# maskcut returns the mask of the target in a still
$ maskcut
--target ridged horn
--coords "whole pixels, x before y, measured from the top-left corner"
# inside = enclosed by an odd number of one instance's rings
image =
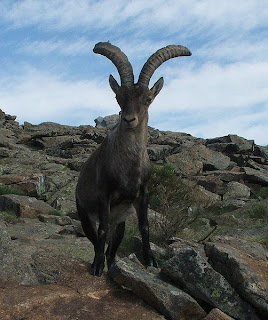
[[[152,54],[144,65],[140,73],[138,81],[138,85],[141,86],[148,87],[151,78],[156,69],[163,63],[169,59],[181,56],[191,56],[191,54],[190,50],[183,46],[179,45],[169,45],[165,47],[158,50],[153,54]]]
[[[126,55],[117,47],[108,42],[100,42],[95,45],[95,46],[93,50],[94,53],[100,54],[107,57],[107,58],[111,60],[116,67],[120,76],[121,82],[121,86],[128,87],[130,87],[134,85],[134,80],[133,69]]]

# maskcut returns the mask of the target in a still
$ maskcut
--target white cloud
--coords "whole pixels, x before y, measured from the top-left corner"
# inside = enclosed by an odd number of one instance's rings
[[[247,63],[236,63],[224,66],[213,64],[207,64],[198,69],[194,68],[186,67],[181,68],[179,61],[178,66],[171,68],[164,69],[165,79],[174,79],[166,82],[162,91],[156,99],[150,110],[152,125],[163,130],[184,131],[198,137],[212,137],[225,135],[232,133],[251,139],[255,139],[258,144],[268,144],[268,133],[268,63],[263,62]]]
[[[257,37],[252,37],[244,38],[239,36],[235,39],[232,38],[227,41],[223,41],[216,39],[205,44],[196,52],[196,56],[200,57],[205,60],[210,61],[223,61],[228,63],[237,61],[252,62],[268,61],[268,56],[266,53],[268,49],[268,43],[266,39],[261,38]]]
[[[251,140],[255,140],[255,143],[262,145],[268,144],[267,135],[266,137],[265,132],[268,132],[268,121],[265,122],[264,118],[268,120],[268,106],[265,111],[259,112],[255,112],[251,111],[244,115],[242,111],[236,114],[224,114],[220,112],[208,117],[208,123],[204,122],[191,127],[186,127],[186,132],[191,132],[193,135],[200,136],[207,138],[213,138],[219,136],[223,136],[229,134],[237,134],[243,137]]]
[[[232,133],[256,140],[258,144],[267,144],[267,138],[264,134],[268,128],[268,64],[262,63],[251,64],[239,63],[224,67],[213,64],[208,64],[199,69],[182,68],[178,61],[177,72],[165,75],[168,79],[176,73],[181,76],[166,83],[162,91],[156,99],[150,109],[151,124],[163,130],[185,131],[196,136],[210,137],[224,135]],[[93,124],[93,119],[100,115],[116,114],[119,110],[106,78],[102,81],[94,80],[83,81],[79,80],[66,80],[63,75],[59,75],[29,68],[24,69],[19,72],[20,76],[16,75],[0,80],[0,94],[1,108],[6,112],[17,115],[20,122],[26,121],[37,123],[44,121],[55,121],[75,125],[82,124]]]
[[[118,108],[112,93],[108,86],[108,82],[104,84],[95,80],[91,81],[69,81],[53,74],[32,69],[28,69],[22,76],[12,76],[4,80],[0,80],[0,95],[1,107],[5,112],[17,115],[20,122],[28,121],[34,123],[39,123],[45,121],[57,121],[63,124],[68,118],[71,123],[74,116],[78,122],[72,124],[93,123],[93,119],[100,114],[106,114],[118,112]],[[77,117],[77,111],[80,115],[80,118]]]
[[[110,23],[117,24],[117,21],[114,17],[120,13],[124,6],[121,2],[116,1],[111,5],[110,1],[101,1],[83,0],[79,1],[72,0],[68,1],[60,0],[50,0],[46,1],[38,0],[25,0],[14,3],[13,1],[6,1],[6,6],[3,6],[2,11],[2,18],[12,23],[12,27],[16,28],[31,25],[37,25],[48,30],[65,30],[78,27],[90,28],[96,24],[99,26],[106,25]]]
[[[266,136],[268,119],[268,60],[267,56],[268,44],[264,36],[268,19],[268,8],[266,0],[218,0],[180,0],[152,1],[132,0],[125,2],[118,0],[111,1],[105,0],[96,1],[90,0],[23,0],[19,1],[1,0],[0,5],[1,47],[5,53],[0,58],[3,66],[0,71],[0,106],[4,111],[18,115],[20,121],[40,122],[47,120],[71,124],[92,123],[95,116],[115,113],[119,110],[107,81],[110,70],[118,78],[117,72],[112,64],[103,58],[99,59],[90,53],[95,43],[99,41],[110,41],[119,47],[127,54],[137,76],[146,59],[159,48],[171,43],[185,45],[193,52],[193,57],[173,59],[159,68],[152,78],[151,85],[162,75],[165,79],[165,86],[150,110],[152,121],[162,129],[183,130],[197,136],[213,136],[234,133],[254,139],[259,143],[268,143]],[[82,73],[85,68],[84,54],[88,54],[86,62],[88,73]],[[103,80],[95,79],[96,71]]]
[[[24,0],[16,2],[9,0],[1,4],[0,17],[5,30],[8,22],[8,28],[37,27],[47,34],[52,34],[53,38],[46,40],[29,39],[25,42],[17,44],[19,51],[34,55],[50,53],[56,53],[65,55],[84,54],[86,50],[86,43],[89,38],[88,45],[92,47],[94,42],[109,40],[123,48],[128,55],[137,59],[147,57],[149,53],[163,46],[171,43],[178,44],[183,44],[190,47],[195,55],[204,59],[222,59],[227,61],[257,59],[267,59],[266,52],[268,48],[267,41],[256,36],[252,37],[252,33],[255,29],[260,35],[267,28],[268,14],[268,8],[266,0],[238,0],[234,2],[230,0],[222,0],[218,1],[208,0],[199,1],[195,0],[182,0],[178,1],[170,0],[162,1],[158,0],[152,1],[131,0],[126,3],[119,0],[114,0],[112,6],[109,0],[94,1],[92,0],[70,1],[60,0]],[[74,32],[73,36],[64,34],[65,30]],[[64,39],[54,36],[56,30]]]
[[[58,39],[54,38],[49,40],[40,40],[34,41],[28,40],[21,44],[17,51],[21,53],[24,53],[32,55],[46,55],[54,53],[68,56],[72,55],[87,54],[89,53],[93,46],[92,42],[85,38],[65,39]]]
[[[81,27],[86,28],[98,27],[117,26],[122,23],[128,21],[126,28],[147,27],[141,31],[147,32],[167,26],[177,29],[186,33],[190,30],[192,32],[199,32],[212,25],[217,25],[220,29],[224,26],[233,27],[243,29],[255,28],[267,20],[268,11],[266,0],[238,0],[235,2],[228,0],[221,1],[207,0],[200,1],[194,0],[183,0],[179,1],[167,0],[164,2],[159,0],[151,1],[144,1],[136,0],[128,1],[126,4],[119,0],[114,0],[112,4],[107,0],[98,1],[86,0],[74,1],[76,0],[49,0],[45,1],[39,0],[24,0],[17,2],[11,1],[5,1],[2,5],[2,17],[5,21],[9,21],[15,27],[34,25],[44,26],[49,29],[65,30],[69,28]]]
[[[222,110],[214,110],[214,112],[196,112],[166,113],[163,109],[163,112],[155,113],[152,106],[150,113],[150,125],[161,130],[165,130],[189,133],[196,137],[211,138],[228,135],[229,134],[236,134],[250,140],[254,139],[256,144],[263,145],[268,145],[268,140],[267,136],[268,128],[268,106],[262,110],[245,110],[241,109],[236,112],[227,113]]]
[[[268,99],[268,63],[239,63],[223,66],[215,64],[205,64],[199,69],[188,70],[177,67],[173,69],[171,74],[163,77],[169,79],[176,74],[179,75],[167,84],[161,95],[160,94],[155,103],[155,109],[161,110],[161,106],[165,105],[170,111],[189,110],[198,110],[210,111],[216,109],[225,109],[246,107],[254,104],[263,103],[267,103]]]

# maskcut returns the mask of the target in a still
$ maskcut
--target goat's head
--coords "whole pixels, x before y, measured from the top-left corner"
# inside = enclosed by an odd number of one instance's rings
[[[133,129],[139,126],[140,123],[148,120],[148,108],[154,99],[161,90],[165,81],[162,76],[149,90],[149,83],[152,76],[156,69],[164,62],[172,58],[180,56],[190,56],[191,52],[187,48],[177,45],[171,45],[158,50],[152,55],[150,57],[144,65],[140,73],[137,84],[134,84],[134,76],[132,67],[126,55],[117,47],[108,42],[101,42],[96,44],[93,50],[94,52],[105,56],[113,62],[119,73],[121,81],[121,87],[111,74],[109,79],[110,85],[116,96],[117,101],[121,109],[121,125],[126,128]]]

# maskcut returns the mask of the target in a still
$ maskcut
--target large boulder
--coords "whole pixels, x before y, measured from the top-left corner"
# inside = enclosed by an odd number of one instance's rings
[[[200,185],[206,189],[207,190],[214,193],[221,195],[225,193],[225,189],[223,181],[218,177],[213,175],[209,175],[205,176],[199,176],[195,177],[195,181],[196,181],[198,185]]]
[[[260,245],[251,244],[251,248],[245,247],[240,244],[239,250],[234,248],[227,244],[221,243],[206,243],[205,250],[208,257],[209,261],[215,269],[223,275],[242,297],[257,308],[260,312],[262,314],[268,318],[268,298],[267,294],[268,290],[268,271],[267,252],[265,257],[263,253],[264,247],[260,255]],[[246,252],[240,249],[244,248]]]
[[[149,144],[168,145],[172,147],[176,150],[177,149],[178,151],[186,147],[188,148],[196,144],[204,143],[204,139],[199,139],[192,136],[190,134],[178,132],[164,131],[162,131],[155,129],[149,127]]]
[[[209,170],[223,170],[227,168],[230,164],[230,158],[219,152],[214,151],[209,149],[206,146],[199,144],[192,146],[188,148],[183,148],[181,152],[171,155],[166,158],[167,162],[174,166],[174,168],[179,175],[186,176],[196,175],[204,170],[204,171]]]
[[[231,170],[225,170],[209,171],[203,172],[203,176],[205,177],[209,176],[208,177],[212,176],[216,177],[222,181],[224,182],[239,181],[244,179],[245,174],[243,170],[239,168],[234,168]]]
[[[248,140],[242,137],[232,134],[230,134],[226,136],[209,139],[206,140],[206,144],[210,149],[226,153],[235,153],[239,152],[244,153],[248,153],[252,151],[253,150],[254,142],[253,140]]]
[[[111,115],[103,117],[99,117],[94,120],[97,128],[112,128],[116,126],[118,124],[119,120],[119,116],[118,114],[115,114]]]
[[[99,320],[107,319],[112,320],[165,320],[165,318],[147,305],[132,293],[125,290],[121,290],[107,282],[106,277],[90,277],[85,266],[81,266],[75,269],[69,269],[69,273],[65,272],[65,279],[60,284],[40,285],[40,284],[28,286],[13,284],[9,282],[1,283],[0,288],[0,320],[28,319],[41,320],[48,320],[73,319],[86,320],[90,319]]]
[[[15,246],[12,242],[10,235],[9,235],[3,222],[0,221],[0,275],[0,281],[14,281],[20,283],[24,285],[28,285],[38,283],[37,277],[36,276],[32,269],[31,264],[33,261],[31,257],[31,250],[24,252]]]
[[[4,195],[0,196],[0,211],[12,211],[19,217],[35,217],[39,215],[40,214],[47,214],[51,213],[56,210],[46,203],[33,197],[23,196],[11,194],[9,195]]]
[[[145,301],[167,317],[168,319],[177,320],[186,320],[203,319],[206,313],[191,296],[179,289],[159,279],[156,274],[149,272],[142,267],[128,259],[118,261],[115,267],[110,270],[110,276],[119,284],[131,290]]]
[[[179,154],[173,154],[166,157],[166,161],[172,166],[177,174],[182,177],[187,177],[196,175],[201,173],[203,169],[203,165],[202,161],[196,160],[195,160],[187,154],[181,153],[177,153]]]
[[[267,187],[268,185],[268,171],[263,169],[255,170],[257,169],[246,167],[243,168],[243,169],[245,173],[245,179],[249,182],[258,184],[262,186]]]
[[[39,221],[35,219],[24,218],[22,223],[6,224],[0,222],[0,320],[29,319],[43,320],[52,319],[76,319],[85,320],[89,319],[100,320],[106,319],[113,320],[143,320],[164,320],[164,317],[151,308],[131,292],[120,289],[105,277],[93,277],[88,274],[88,261],[92,261],[94,254],[93,247],[86,238],[76,238],[75,236],[58,234],[63,227],[58,225]]]
[[[162,273],[169,278],[176,284],[183,287],[185,289],[195,298],[208,304],[213,307],[220,309],[232,317],[243,320],[252,319],[258,319],[258,318],[254,310],[250,305],[243,301],[222,275],[213,269],[209,263],[203,258],[193,248],[185,248],[165,263],[162,268]]]
[[[234,319],[224,313],[220,310],[216,308],[215,308],[202,320],[234,320]]]
[[[256,146],[255,149],[257,150],[254,152],[258,155],[259,155],[265,159],[266,164],[268,164],[268,146]]]
[[[49,122],[44,122],[38,125],[34,125],[27,122],[24,122],[24,123],[23,127],[25,132],[31,134],[31,138],[33,139],[39,137],[51,137],[62,136],[80,134],[81,132],[81,128],[72,126],[57,124],[59,123]]]
[[[250,196],[250,192],[251,194],[250,188],[244,184],[238,182],[232,181],[233,182],[229,182],[226,187],[226,191],[224,195],[223,194],[223,199],[226,200],[230,199],[249,198]]]
[[[168,145],[162,145],[152,144],[147,147],[148,155],[149,153],[150,160],[155,161],[163,160],[167,155],[169,155],[172,149],[172,147]]]
[[[17,189],[21,191],[22,193],[30,196],[39,197],[46,191],[46,176],[41,173],[38,173],[34,174],[23,174],[25,175],[17,174],[9,174],[1,175],[0,178],[0,185],[2,182],[2,184],[13,187],[14,185],[16,189]]]

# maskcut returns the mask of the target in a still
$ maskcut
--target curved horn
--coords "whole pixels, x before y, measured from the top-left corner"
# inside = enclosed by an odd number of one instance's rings
[[[144,65],[141,71],[139,76],[138,85],[146,87],[148,87],[151,78],[156,69],[163,63],[168,60],[175,57],[182,56],[191,56],[191,54],[190,50],[185,47],[178,45],[170,45],[156,51],[154,54],[152,54]]]
[[[111,60],[116,67],[119,73],[121,81],[121,86],[128,87],[135,85],[134,84],[134,79],[133,70],[131,65],[126,55],[117,47],[108,42],[101,42],[96,44],[93,50],[94,53],[100,54],[107,57],[107,58]]]

